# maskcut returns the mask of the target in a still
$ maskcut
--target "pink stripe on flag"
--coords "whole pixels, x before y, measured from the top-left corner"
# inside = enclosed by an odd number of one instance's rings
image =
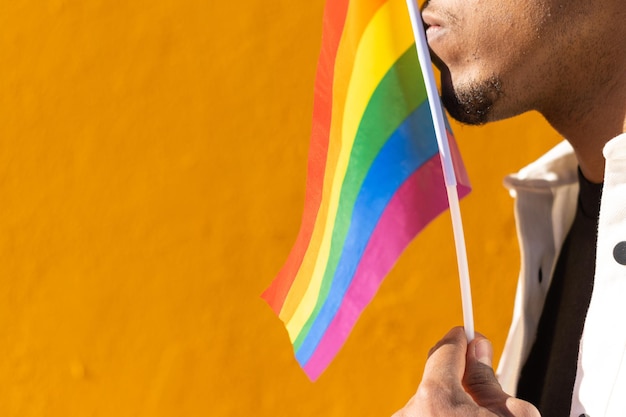
[[[448,129],[446,132],[451,156],[455,174],[456,176],[457,182],[459,185],[459,199],[467,195],[471,190],[469,178],[466,170],[459,150],[458,145],[452,133]]]
[[[393,266],[401,253],[415,236],[431,221],[448,207],[447,197],[439,155],[437,154],[412,174],[398,190],[385,210],[369,241],[357,270],[339,309],[309,361],[304,365],[304,370],[311,380],[315,381],[332,360],[341,348],[365,306],[371,301],[385,276]],[[469,187],[459,186],[460,198],[469,192]]]

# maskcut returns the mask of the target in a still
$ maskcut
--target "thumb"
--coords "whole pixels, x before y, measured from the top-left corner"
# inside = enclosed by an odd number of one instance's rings
[[[482,336],[478,335],[468,346],[466,357],[466,367],[463,379],[463,384],[466,390],[474,399],[479,405],[487,407],[495,402],[499,402],[506,399],[507,395],[502,391],[501,387],[496,378],[492,368],[493,350],[491,343]]]
[[[504,392],[496,378],[492,368],[493,350],[491,343],[481,335],[477,335],[475,339],[469,343],[466,358],[466,367],[463,379],[463,385],[465,389],[472,397],[477,404],[490,410],[498,415],[507,416],[539,416],[537,409],[529,403],[512,397]]]

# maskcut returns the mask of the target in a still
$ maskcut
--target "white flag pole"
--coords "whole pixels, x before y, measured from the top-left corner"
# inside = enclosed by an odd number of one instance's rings
[[[449,147],[445,123],[439,95],[435,81],[429,52],[420,12],[415,0],[406,0],[413,29],[417,52],[426,87],[427,94],[434,125],[442,164],[453,228],[460,282],[463,314],[465,332],[469,342],[474,338],[474,326],[472,300],[467,256],[458,196],[456,177]]]

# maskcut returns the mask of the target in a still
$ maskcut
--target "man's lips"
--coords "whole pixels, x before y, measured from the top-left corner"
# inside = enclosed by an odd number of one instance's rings
[[[441,26],[444,24],[443,23],[442,19],[438,17],[435,13],[431,11],[427,8],[422,11],[422,18],[424,22],[428,27],[437,26]]]
[[[427,36],[429,41],[440,35],[444,27],[443,22],[437,15],[427,9],[422,11],[422,18],[424,23]]]
[[[445,26],[444,20],[440,18],[437,14],[425,7],[422,11],[422,18],[429,45],[431,58],[434,64],[439,68],[445,68],[445,64],[433,50],[433,46],[431,44],[438,38],[445,33]]]
[[[443,29],[441,26],[433,25],[431,26],[427,26],[426,31],[427,37],[430,39],[434,37]]]

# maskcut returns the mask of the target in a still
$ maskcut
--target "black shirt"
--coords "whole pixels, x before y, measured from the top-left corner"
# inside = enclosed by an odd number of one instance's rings
[[[560,253],[539,323],[535,342],[520,375],[517,396],[536,405],[543,417],[569,416],[576,374],[579,343],[591,297],[595,268],[595,259],[598,221],[602,184],[594,184],[585,179],[579,169],[579,179],[580,189],[577,210],[573,224],[566,238]]]

